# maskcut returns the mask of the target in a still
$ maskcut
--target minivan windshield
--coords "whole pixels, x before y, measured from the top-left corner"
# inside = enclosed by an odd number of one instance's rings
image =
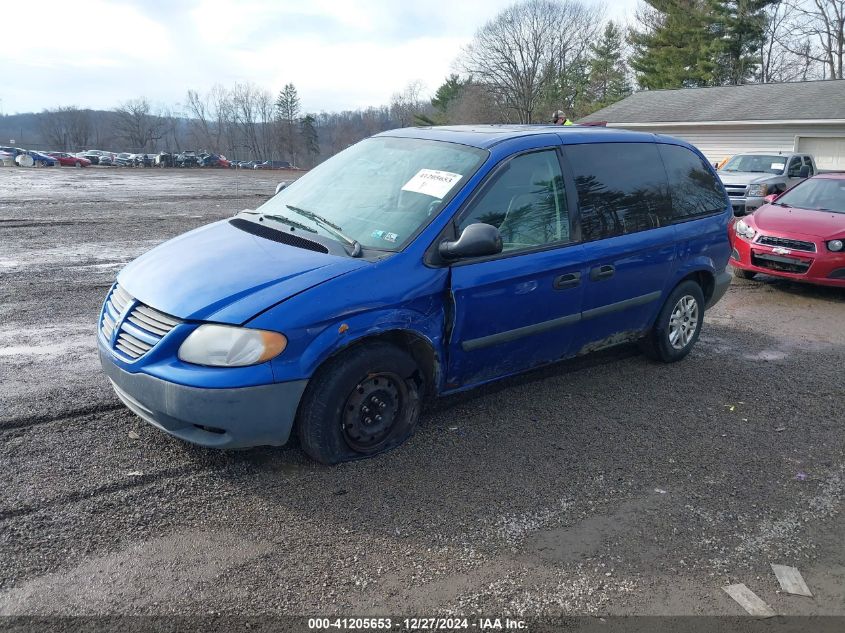
[[[845,179],[835,178],[813,178],[804,181],[779,197],[774,203],[775,205],[796,207],[805,209],[845,213]]]
[[[732,158],[724,165],[720,171],[733,172],[768,173],[780,174],[784,171],[786,164],[786,159],[784,156],[772,155],[737,155]]]
[[[442,206],[469,178],[487,157],[488,151],[448,142],[396,137],[372,137],[341,152],[304,175],[256,210],[272,219],[287,218],[309,226],[321,234],[340,241],[354,240],[364,247],[386,251],[397,251],[441,210]]]

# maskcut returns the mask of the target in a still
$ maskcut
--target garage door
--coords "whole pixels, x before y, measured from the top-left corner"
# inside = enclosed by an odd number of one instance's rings
[[[814,157],[817,165],[820,170],[832,170],[845,171],[845,137],[799,137],[797,151],[812,154]]]

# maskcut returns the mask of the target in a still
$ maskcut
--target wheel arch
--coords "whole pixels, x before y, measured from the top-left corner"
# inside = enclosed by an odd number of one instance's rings
[[[400,328],[393,328],[374,332],[367,332],[335,348],[328,354],[320,358],[313,370],[315,374],[330,361],[354,348],[361,347],[376,342],[383,342],[388,343],[410,354],[420,370],[424,397],[431,397],[439,393],[439,381],[442,374],[440,357],[432,340],[418,331]]]
[[[714,294],[715,288],[715,275],[709,270],[700,269],[689,272],[684,276],[677,280],[670,292],[677,286],[685,281],[695,281],[702,288],[702,292],[704,296],[706,306]]]

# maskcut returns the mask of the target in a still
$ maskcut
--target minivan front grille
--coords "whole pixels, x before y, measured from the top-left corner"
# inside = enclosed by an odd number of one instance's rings
[[[173,317],[135,300],[126,290],[116,284],[106,300],[100,324],[101,332],[110,345],[119,355],[130,360],[136,360],[148,352],[181,321]],[[113,336],[117,327],[117,337]]]
[[[798,251],[813,252],[817,251],[814,243],[810,242],[772,236],[762,235],[757,239],[757,243],[775,247],[780,247]]]

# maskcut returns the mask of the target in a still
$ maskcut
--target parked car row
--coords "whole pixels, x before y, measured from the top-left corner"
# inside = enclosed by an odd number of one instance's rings
[[[62,166],[87,167],[91,165],[129,167],[210,167],[252,169],[296,169],[289,161],[270,160],[264,161],[229,161],[224,155],[203,151],[187,150],[180,152],[138,153],[122,152],[118,153],[101,150],[88,150],[77,153],[29,150],[17,147],[0,147],[0,165],[36,166],[50,167],[58,165]]]
[[[230,167],[244,169],[297,169],[288,161],[271,160],[265,161],[256,161],[233,161]]]

